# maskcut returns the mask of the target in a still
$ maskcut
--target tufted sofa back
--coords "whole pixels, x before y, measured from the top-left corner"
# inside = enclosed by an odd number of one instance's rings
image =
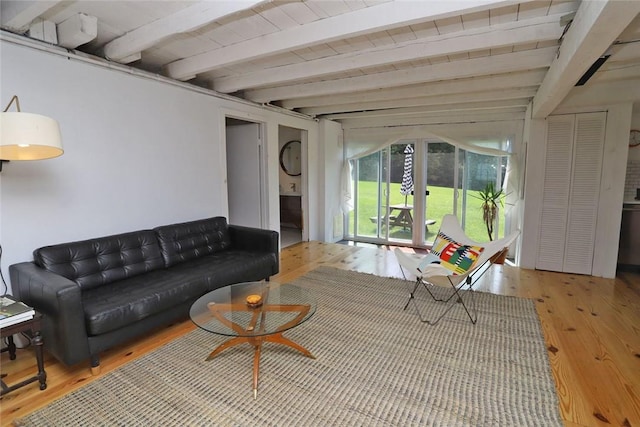
[[[164,260],[155,233],[151,230],[140,231],[44,247],[34,250],[34,263],[40,267],[74,281],[84,290],[92,288],[141,274],[146,272],[164,267]]]
[[[208,255],[222,250],[227,249],[231,246],[231,242],[225,217],[214,217],[206,219],[170,225],[158,227],[154,229],[157,235],[163,257],[164,257],[166,267],[192,259]]]

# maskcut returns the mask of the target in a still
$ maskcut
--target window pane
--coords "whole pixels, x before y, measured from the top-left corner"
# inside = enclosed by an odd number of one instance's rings
[[[355,184],[357,188],[356,192],[357,196],[356,205],[356,210],[358,213],[358,222],[356,235],[367,237],[376,237],[378,228],[377,220],[378,216],[379,194],[380,163],[381,153],[377,152],[358,160],[357,177]]]
[[[389,176],[390,181],[389,186],[389,240],[396,241],[412,241],[413,219],[414,183],[414,158],[415,146],[413,143],[402,142],[390,145],[390,154],[391,158]],[[383,206],[383,213],[387,207]]]
[[[455,147],[449,143],[443,142],[429,142],[427,149],[427,190],[429,194],[426,199],[425,221],[426,227],[426,231],[425,238],[426,242],[433,242],[440,226],[440,222],[444,215],[453,213],[455,164]],[[434,225],[429,223],[435,221]]]
[[[465,219],[464,224],[465,233],[471,238],[477,241],[484,242],[489,240],[489,231],[483,216],[483,203],[480,197],[480,192],[486,190],[488,185],[493,185],[494,190],[498,191],[500,187],[497,179],[500,166],[499,157],[479,154],[471,152],[466,152],[465,171],[465,193],[463,203]],[[497,220],[492,223],[492,237],[495,241],[496,235],[498,222]],[[496,213],[498,216],[502,211],[499,199],[497,202],[498,209]]]

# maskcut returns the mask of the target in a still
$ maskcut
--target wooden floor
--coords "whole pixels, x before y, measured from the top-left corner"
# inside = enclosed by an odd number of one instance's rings
[[[614,280],[520,269],[507,266],[493,266],[478,284],[478,290],[499,294],[530,298],[535,301],[544,332],[560,404],[560,411],[567,426],[640,426],[640,274],[621,274]],[[0,399],[0,425],[11,425],[12,421],[44,405],[195,328],[188,320],[161,330],[154,334],[103,354],[101,375],[92,376],[86,363],[71,368],[62,366],[50,357],[45,358],[48,377],[48,388],[41,392],[36,383],[8,394]],[[298,244],[282,250],[280,274],[273,280],[284,283],[322,265],[376,274],[383,276],[403,277],[394,256],[387,248],[378,249],[369,245],[355,246],[311,242]],[[19,350],[17,360],[10,361],[6,352],[2,354],[2,374],[7,382],[12,383],[32,375],[35,369],[35,361],[30,349]],[[415,327],[430,327],[416,322]]]

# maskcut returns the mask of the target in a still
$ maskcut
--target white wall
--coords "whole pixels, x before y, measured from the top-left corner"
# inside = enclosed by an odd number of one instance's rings
[[[315,121],[229,100],[122,71],[111,69],[0,40],[1,70],[0,100],[7,102],[13,94],[18,94],[23,111],[43,114],[55,118],[60,123],[65,153],[59,158],[33,162],[13,162],[5,164],[0,176],[0,241],[3,249],[2,270],[7,280],[9,264],[32,260],[32,251],[40,246],[101,236],[212,216],[227,214],[223,111],[234,111],[239,116],[266,123],[269,199],[269,228],[277,230],[279,226],[278,197],[278,124],[308,130],[309,146],[316,150],[319,145],[318,126]],[[310,164],[310,198],[321,213],[324,196],[316,191],[317,183],[311,180],[322,165]],[[324,226],[315,210],[310,213],[310,239],[321,239]]]

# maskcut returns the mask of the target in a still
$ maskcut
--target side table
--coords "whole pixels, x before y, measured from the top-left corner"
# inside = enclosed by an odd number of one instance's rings
[[[13,335],[19,333],[30,332],[32,344],[34,347],[37,363],[38,370],[37,374],[19,383],[9,386],[3,381],[1,381],[1,387],[0,396],[10,392],[38,380],[40,384],[40,390],[45,390],[47,386],[46,383],[46,373],[44,369],[44,363],[42,346],[43,346],[42,338],[40,334],[41,315],[37,311],[33,318],[16,324],[1,328],[0,331],[1,338],[8,338],[8,348],[1,351],[8,351],[11,360],[16,359],[16,346],[13,339]]]

